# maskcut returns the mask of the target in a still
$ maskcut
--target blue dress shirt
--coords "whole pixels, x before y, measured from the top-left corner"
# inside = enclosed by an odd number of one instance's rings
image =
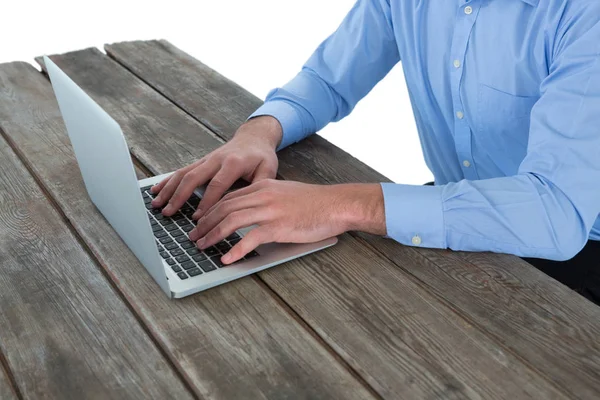
[[[265,103],[251,116],[270,115],[278,119],[283,129],[281,148],[300,140],[349,114],[358,102],[401,58],[426,163],[435,177],[435,187],[382,183],[388,235],[402,244],[470,251],[491,251],[558,260],[569,259],[579,252],[588,239],[600,240],[600,29],[600,0],[358,0],[337,30],[318,47],[297,76],[284,86],[270,92]]]

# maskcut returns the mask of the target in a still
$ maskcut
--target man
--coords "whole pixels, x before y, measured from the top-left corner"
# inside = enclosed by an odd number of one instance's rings
[[[212,245],[239,228],[258,225],[222,259],[224,263],[232,263],[263,242],[312,242],[353,229],[390,237],[405,245],[471,251],[495,251],[527,257],[533,264],[595,301],[600,301],[600,184],[600,1],[589,0],[358,0],[337,31],[321,44],[297,76],[281,88],[270,91],[266,101],[237,132],[229,143],[157,185],[153,190],[160,193],[153,205],[164,207],[165,216],[174,213],[197,186],[210,182],[196,215],[200,223],[189,235],[202,248]],[[300,140],[350,113],[358,101],[402,59],[426,163],[435,176],[435,185],[419,186],[386,183],[323,186],[273,180],[277,169],[276,151]],[[219,200],[228,187],[240,177],[254,183]]]

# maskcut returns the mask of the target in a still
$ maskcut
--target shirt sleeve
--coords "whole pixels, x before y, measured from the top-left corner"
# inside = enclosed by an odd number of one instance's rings
[[[429,187],[389,184],[382,184],[384,196],[388,236],[404,244],[469,251],[489,251],[556,260],[570,259],[582,249],[600,212],[600,23],[582,15],[565,22],[566,28],[558,30],[547,78],[542,82],[540,98],[532,110],[527,154],[515,176],[473,181],[466,180],[441,186]]]
[[[273,90],[269,93],[263,105],[248,118],[269,114],[279,120],[283,130],[283,138],[278,150],[302,139],[319,130],[332,121],[338,121],[350,113],[355,106],[391,69],[400,59],[392,27],[390,6],[387,0],[358,0],[337,30],[320,45],[305,64],[299,74],[284,86]]]

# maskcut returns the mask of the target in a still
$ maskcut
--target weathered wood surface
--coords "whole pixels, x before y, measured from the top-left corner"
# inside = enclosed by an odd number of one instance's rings
[[[48,80],[32,68],[12,75],[13,88],[22,87],[28,82],[35,82],[29,91],[19,90],[11,105],[16,109],[35,101],[38,107],[27,117],[41,128],[24,130],[15,124],[6,132],[23,152],[23,157],[53,196],[75,228],[97,257],[139,315],[199,396],[210,398],[367,398],[372,397],[342,364],[297,322],[268,290],[252,279],[244,279],[183,300],[171,301],[164,296],[143,268],[87,198]],[[198,128],[193,121],[170,124],[179,111],[158,95],[153,95],[153,100],[140,106],[122,107],[116,115],[129,118],[130,125],[123,125],[126,130],[135,130],[141,134],[159,131],[180,130],[189,134],[198,133]],[[135,104],[140,93],[147,95],[154,92],[144,84],[131,88],[129,100],[123,99],[123,104]],[[109,98],[113,85],[101,84]],[[114,75],[114,85],[119,86],[121,77]],[[38,154],[53,154],[40,158]]]
[[[563,390],[579,397],[594,398],[600,394],[600,309],[516,257],[490,254],[474,254],[404,247],[391,241],[367,235],[357,235],[414,277],[441,301],[455,309],[469,322],[482,327],[510,352],[516,354]],[[239,124],[262,103],[255,97],[165,41],[119,43],[106,46],[107,53],[198,120],[203,122],[218,136],[228,140]],[[370,182],[387,181],[383,176],[318,136],[313,136],[280,152],[280,174],[285,178],[317,183]]]
[[[101,398],[192,398],[168,361],[160,352],[95,263],[84,249],[3,138],[0,138],[0,347],[21,394],[27,398],[45,397],[66,399]],[[0,104],[5,104],[6,70],[19,69],[21,65],[1,65],[0,70],[0,89],[3,99]],[[0,122],[4,125],[5,115],[0,111]],[[32,112],[36,107],[25,107]]]
[[[30,65],[15,65],[1,68],[2,83],[0,91],[0,123],[28,165],[48,191],[135,311],[200,398],[370,398],[369,393],[319,340],[310,334],[265,287],[254,279],[244,279],[182,300],[172,301],[167,299],[141,265],[99,213],[88,198],[48,80]],[[140,141],[149,140],[158,132],[165,133],[172,129],[196,136],[199,131],[195,121],[182,119],[174,124],[181,112],[145,85],[127,85],[128,99],[121,99],[123,106],[116,113],[116,104],[109,110],[130,123],[123,125],[126,130],[140,132]],[[123,83],[123,75],[116,74],[98,87],[112,100],[114,87]],[[109,63],[128,78],[134,77],[106,58]],[[101,74],[96,82],[106,81]],[[152,101],[139,101],[149,96]]]
[[[8,376],[8,372],[0,365],[0,399],[5,400],[17,400],[18,398],[14,388],[13,387]]]
[[[529,395],[543,392],[548,397],[561,397],[559,393],[511,354],[497,358],[503,349],[472,326],[464,329],[464,322],[445,306],[436,306],[436,300],[412,282],[386,260],[358,243],[346,234],[338,246],[260,274],[269,285],[278,284],[277,293],[381,395],[413,397],[497,398]],[[222,142],[213,137],[205,128],[184,114],[178,113],[168,116],[167,106],[153,90],[142,91],[140,81],[97,51],[87,50],[52,57],[55,62],[107,110],[123,127],[133,153],[152,171],[165,172],[180,167],[217,148]],[[163,106],[162,124],[176,126],[180,129],[168,129],[171,136],[166,143],[161,137],[165,131],[157,130],[140,131],[135,129],[137,118],[148,118],[143,114]],[[128,103],[135,104],[140,110],[120,111]],[[193,130],[180,128],[188,123],[195,125]],[[366,294],[359,288],[363,285],[369,288]],[[174,143],[188,143],[188,147],[174,145]],[[302,296],[296,293],[303,287]],[[482,368],[471,368],[475,363]],[[507,380],[516,384],[507,386]],[[100,88],[97,82],[105,82]]]

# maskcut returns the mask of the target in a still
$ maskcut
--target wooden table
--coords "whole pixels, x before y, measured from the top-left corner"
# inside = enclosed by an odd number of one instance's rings
[[[393,399],[600,398],[600,308],[513,256],[465,253],[405,247],[387,239],[355,233],[341,235],[338,246],[182,300],[169,300],[88,199],[48,78],[28,63],[16,62],[0,66],[0,398],[70,398],[343,399],[389,398]],[[237,128],[261,103],[259,99],[164,40],[106,45],[107,56],[95,48],[50,57],[122,125],[140,178],[173,170],[204,156],[231,138]],[[314,183],[379,182],[387,179],[317,135],[280,152],[280,178]]]

